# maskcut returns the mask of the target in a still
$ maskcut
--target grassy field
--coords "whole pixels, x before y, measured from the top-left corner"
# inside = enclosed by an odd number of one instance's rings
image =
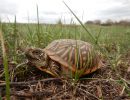
[[[67,25],[59,24],[52,25],[46,24],[20,24],[15,22],[13,23],[1,23],[1,27],[2,31],[4,34],[6,51],[8,56],[12,61],[17,62],[21,59],[19,56],[18,50],[28,48],[26,47],[31,47],[44,48],[51,42],[54,40],[59,39],[79,39],[90,43],[96,46],[94,47],[97,47],[96,43],[95,45],[95,41],[97,42],[101,48],[100,49],[98,48],[102,53],[110,53],[106,55],[108,56],[112,54],[111,53],[112,49],[120,49],[118,53],[126,53],[130,48],[130,26],[113,25],[109,26],[91,25],[85,25],[85,26],[93,37],[94,37],[95,40],[88,34],[81,25],[71,24]],[[105,48],[105,51],[103,50],[104,51],[101,50]]]
[[[79,25],[73,25],[75,24],[68,25],[56,24],[56,25],[34,24],[20,24],[16,23],[12,24],[7,24],[3,23],[2,26],[2,30],[4,34],[7,45],[10,50],[14,45],[17,49],[18,46],[24,47],[31,46],[43,48],[47,45],[52,41],[56,39],[60,39],[64,38],[71,39],[80,39],[84,41],[90,42],[90,43],[94,44],[93,40],[91,38],[85,30]],[[129,46],[130,40],[130,26],[108,26],[90,25],[85,25],[91,34],[98,40],[99,44],[108,44],[106,45],[113,44],[119,44],[122,50],[124,51],[130,48],[130,44]],[[15,46],[14,44],[15,42]]]
[[[25,24],[21,24],[16,22],[12,23],[2,23],[1,21],[0,26],[4,37],[4,41],[6,53],[9,61],[14,63],[17,65],[14,67],[18,67],[25,59],[24,55],[20,50],[27,47],[31,47],[44,48],[52,41],[56,39],[78,39],[89,42],[94,45],[97,46],[93,40],[89,35],[84,29],[81,25],[78,25],[71,23],[68,25],[60,24],[62,23],[52,25],[48,24]],[[89,31],[101,48],[97,48],[102,52],[102,54],[108,57],[109,58],[111,57],[112,59],[108,59],[114,67],[114,70],[118,65],[119,61],[123,58],[121,58],[122,55],[127,53],[130,49],[130,26],[113,25],[109,26],[91,25],[85,25],[85,26]],[[19,69],[17,73],[19,75],[18,73],[22,73],[21,75],[23,75],[22,78],[25,78],[24,73],[27,69],[25,68],[21,70],[21,68]],[[13,83],[16,73],[11,72],[10,75],[10,81],[12,81]],[[114,54],[113,55],[113,50],[115,50]],[[2,50],[0,53],[1,53],[2,56]],[[101,49],[102,47],[103,49],[102,51]],[[103,51],[104,49],[105,47],[105,51]],[[102,99],[101,99],[99,100],[104,100]]]

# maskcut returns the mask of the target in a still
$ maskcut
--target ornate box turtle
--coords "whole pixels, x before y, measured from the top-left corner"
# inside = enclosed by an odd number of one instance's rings
[[[42,49],[38,48],[30,48],[26,49],[26,50],[25,54],[28,60],[31,64],[35,66],[42,71],[44,71],[56,77],[60,77],[63,76],[68,77],[72,77],[76,74],[78,74],[80,78],[82,76],[93,72],[100,68],[102,65],[101,57],[100,57],[99,53],[95,50],[94,49],[92,45],[86,42],[80,40],[66,39],[58,39],[60,40],[55,40],[49,44],[46,48]]]

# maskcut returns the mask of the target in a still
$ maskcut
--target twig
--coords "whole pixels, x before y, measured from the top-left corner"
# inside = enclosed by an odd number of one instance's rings
[[[91,93],[82,89],[83,88],[77,88],[80,90],[86,93],[87,94],[88,94],[93,97],[97,99],[98,100],[100,99]]]
[[[11,95],[13,95],[21,97],[30,97],[37,96],[50,95],[53,93],[51,92],[47,90],[48,91],[37,91],[31,92],[19,91],[11,92]]]
[[[48,79],[38,80],[31,81],[25,82],[10,82],[10,86],[25,86],[36,83],[39,81],[41,82],[54,81],[54,80],[61,81],[63,79],[57,78],[46,78]],[[0,87],[6,86],[6,83],[0,83]]]
[[[30,92],[27,93],[23,91],[14,91],[16,92],[11,92],[11,95],[22,97],[32,97],[34,95]]]
[[[121,97],[123,95],[125,90],[125,86],[124,86],[120,94]]]
[[[0,74],[0,78],[4,76],[4,71]]]
[[[68,90],[70,90],[68,89],[66,90],[64,90],[59,92],[50,98],[53,99],[57,97],[55,96],[59,96],[58,95],[63,93],[67,91]]]

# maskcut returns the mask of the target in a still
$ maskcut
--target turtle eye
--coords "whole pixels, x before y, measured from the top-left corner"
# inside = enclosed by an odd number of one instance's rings
[[[35,55],[40,55],[41,53],[41,51],[39,50],[35,50],[31,53]]]
[[[38,49],[39,50],[36,50],[32,51],[33,58],[40,60],[46,59],[44,57],[44,52],[43,51]]]

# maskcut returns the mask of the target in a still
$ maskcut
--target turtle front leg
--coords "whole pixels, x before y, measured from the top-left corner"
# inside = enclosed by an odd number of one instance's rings
[[[49,65],[49,69],[47,69],[51,71],[49,72],[52,72],[54,77],[61,77],[61,65],[54,61],[50,61]]]

